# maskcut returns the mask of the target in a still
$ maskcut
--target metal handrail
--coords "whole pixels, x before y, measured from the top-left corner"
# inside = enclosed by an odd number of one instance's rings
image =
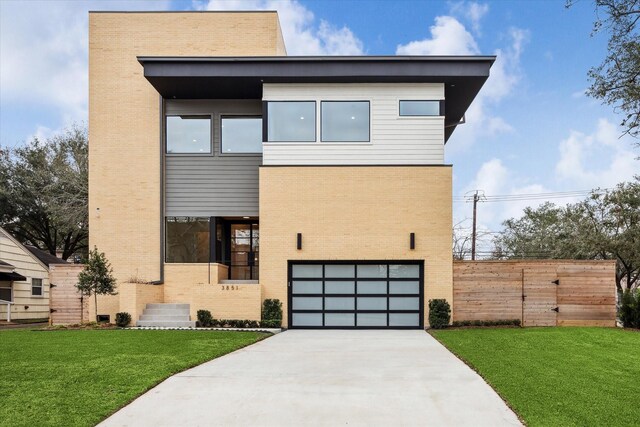
[[[14,303],[10,301],[2,300],[0,298],[0,304],[6,304],[7,306],[7,322],[11,322],[11,305],[14,305]]]

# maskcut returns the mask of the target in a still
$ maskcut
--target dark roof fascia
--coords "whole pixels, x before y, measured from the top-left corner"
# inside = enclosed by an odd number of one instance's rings
[[[0,280],[6,281],[10,281],[14,282],[18,281],[26,281],[27,279],[26,277],[18,273],[13,272],[7,273],[0,272]]]
[[[262,99],[262,83],[445,83],[445,142],[460,122],[471,103],[489,76],[491,66],[495,62],[496,56],[288,56],[234,57],[161,57],[139,56],[138,61],[144,68],[144,76],[163,97],[170,99],[216,98],[223,99]]]

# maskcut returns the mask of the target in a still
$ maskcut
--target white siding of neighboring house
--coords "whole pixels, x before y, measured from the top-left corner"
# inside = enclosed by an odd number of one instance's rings
[[[48,269],[33,257],[27,249],[18,244],[8,237],[0,229],[0,260],[7,262],[15,267],[15,272],[27,277],[27,281],[19,282],[13,282],[13,299],[14,305],[11,306],[12,320],[21,319],[45,319],[49,317],[49,286]],[[36,278],[42,279],[43,287],[43,296],[31,296],[31,279]],[[0,320],[6,320],[6,304],[0,304]],[[10,282],[0,282],[0,287],[8,286]]]
[[[444,85],[436,83],[407,84],[403,83],[364,84],[263,84],[263,101],[317,101],[316,118],[317,142],[290,142],[282,143],[264,142],[263,165],[329,165],[406,164],[424,164],[428,165],[444,163],[444,117],[399,117],[399,100],[444,100]],[[320,142],[320,104],[321,100],[328,101],[370,101],[370,111],[371,141],[363,143]]]

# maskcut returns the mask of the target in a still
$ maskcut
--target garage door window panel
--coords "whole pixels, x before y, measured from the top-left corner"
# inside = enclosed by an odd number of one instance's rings
[[[323,328],[415,328],[422,327],[423,310],[422,305],[423,276],[421,264],[413,262],[386,264],[378,262],[298,262],[292,261],[290,269],[290,302],[291,306],[290,327]]]

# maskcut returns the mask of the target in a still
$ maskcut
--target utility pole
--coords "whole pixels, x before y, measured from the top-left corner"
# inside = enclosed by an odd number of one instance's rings
[[[479,200],[478,190],[477,189],[473,196],[473,215],[472,234],[472,238],[471,259],[475,261],[476,255],[476,232],[477,210],[477,204]]]

